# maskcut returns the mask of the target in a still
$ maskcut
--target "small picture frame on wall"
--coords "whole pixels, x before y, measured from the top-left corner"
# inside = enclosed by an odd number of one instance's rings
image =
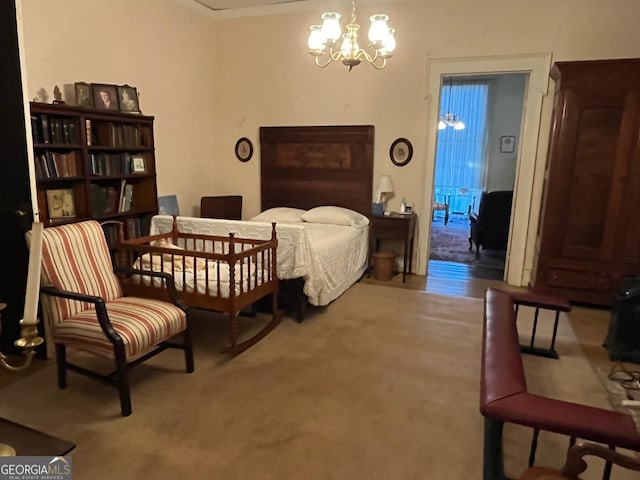
[[[124,112],[135,113],[140,113],[139,101],[138,98],[137,89],[128,85],[117,86],[117,88],[119,105],[120,111]]]
[[[250,160],[253,154],[253,146],[251,141],[247,137],[242,137],[236,142],[235,149],[236,158],[242,162],[246,162]]]
[[[413,155],[413,147],[411,143],[408,139],[404,138],[397,138],[391,145],[389,153],[391,161],[397,166],[404,166],[408,164],[411,160]]]
[[[80,107],[89,108],[93,108],[93,101],[91,87],[88,83],[82,82],[74,82],[75,104]]]
[[[500,139],[500,152],[503,153],[511,153],[515,152],[515,136],[501,136]]]
[[[108,110],[119,111],[117,85],[101,84],[91,84],[92,95],[93,99],[94,107],[99,110]]]

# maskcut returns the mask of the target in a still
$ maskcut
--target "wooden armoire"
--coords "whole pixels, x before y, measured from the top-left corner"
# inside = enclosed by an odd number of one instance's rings
[[[536,249],[536,265],[532,282],[533,291],[558,294],[571,301],[606,306],[613,302],[613,292],[623,278],[640,275],[640,59],[560,62],[553,66],[551,75],[555,82],[555,95],[552,129],[545,175],[542,212]]]

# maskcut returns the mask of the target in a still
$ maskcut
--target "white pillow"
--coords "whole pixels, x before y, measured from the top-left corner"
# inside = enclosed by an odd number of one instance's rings
[[[369,219],[365,216],[357,212],[345,208],[333,206],[320,206],[307,211],[302,215],[303,221],[311,223],[318,223],[340,225],[356,227],[363,227],[369,225]]]
[[[280,223],[298,223],[303,222],[302,216],[306,211],[301,209],[286,207],[276,207],[264,211],[249,220],[251,221],[271,223],[273,222]]]

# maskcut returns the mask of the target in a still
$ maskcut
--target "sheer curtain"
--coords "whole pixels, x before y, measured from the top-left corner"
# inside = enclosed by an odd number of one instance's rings
[[[489,83],[481,81],[452,81],[446,78],[441,89],[440,108],[441,117],[447,113],[455,114],[465,125],[464,130],[456,130],[450,126],[442,130],[438,130],[434,181],[436,201],[449,203],[449,210],[453,213],[466,213],[469,206],[476,208],[482,188],[482,177],[484,169]]]

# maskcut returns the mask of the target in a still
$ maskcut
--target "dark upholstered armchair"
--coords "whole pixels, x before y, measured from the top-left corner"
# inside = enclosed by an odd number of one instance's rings
[[[476,248],[476,258],[478,258],[480,247],[492,250],[506,250],[508,241],[510,220],[513,195],[513,191],[493,191],[491,192],[483,192],[481,197],[477,214],[469,209],[470,228],[469,249],[472,250],[474,243]]]

